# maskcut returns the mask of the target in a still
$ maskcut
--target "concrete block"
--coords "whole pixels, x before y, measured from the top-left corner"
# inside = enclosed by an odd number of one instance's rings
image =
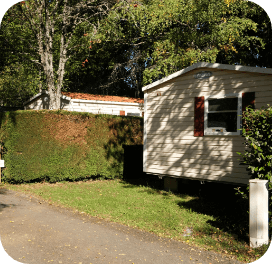
[[[164,177],[164,189],[165,191],[178,192],[178,179],[171,177]]]

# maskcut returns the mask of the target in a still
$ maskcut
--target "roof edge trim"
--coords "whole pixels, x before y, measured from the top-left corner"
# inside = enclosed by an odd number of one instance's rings
[[[127,102],[111,101],[96,100],[92,100],[76,99],[71,99],[72,102],[88,103],[99,104],[112,104],[123,105],[138,106],[144,103],[136,102],[138,103],[132,102]]]
[[[143,91],[153,88],[159,85],[172,79],[180,76],[188,72],[198,68],[212,68],[228,70],[232,70],[250,72],[257,73],[272,74],[272,70],[271,68],[251,67],[247,66],[237,65],[222,64],[216,63],[199,62],[197,63],[192,65],[186,68],[174,73],[159,80],[148,85],[143,87],[142,90]]]

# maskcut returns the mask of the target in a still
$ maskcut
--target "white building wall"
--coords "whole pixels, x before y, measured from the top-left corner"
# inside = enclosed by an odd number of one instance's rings
[[[143,116],[144,110],[143,104],[139,103],[118,102],[108,101],[85,100],[73,99],[64,96],[61,100],[61,109],[69,111],[83,112],[87,112],[95,114],[125,115]],[[32,97],[29,101],[25,103],[25,110],[36,110],[49,109],[49,104],[48,97],[47,93],[43,93]],[[125,111],[122,113],[119,111]]]
[[[227,182],[248,184],[249,179],[249,175],[244,165],[240,165],[238,160],[240,157],[236,152],[244,152],[245,147],[243,143],[244,139],[240,136],[212,136],[194,137],[194,97],[234,93],[255,92],[255,107],[259,108],[268,104],[272,105],[272,74],[266,74],[236,71],[205,68],[198,68],[145,91],[145,98],[146,106],[145,113],[148,117],[148,121],[145,121],[145,136],[144,157],[145,171],[148,173],[203,180],[213,180]],[[200,71],[212,71],[212,75],[210,78],[201,80],[195,79],[193,75]]]
[[[48,96],[46,95],[43,95],[35,97],[27,104],[25,104],[24,109],[27,110],[36,110],[49,109]]]
[[[69,108],[70,111],[85,112],[89,112],[95,114],[105,114],[116,115],[120,115],[120,111],[125,111],[125,115],[130,115],[132,114],[136,116],[142,116],[144,111],[143,106],[142,104],[138,103],[115,102],[107,101],[86,100],[72,99]]]

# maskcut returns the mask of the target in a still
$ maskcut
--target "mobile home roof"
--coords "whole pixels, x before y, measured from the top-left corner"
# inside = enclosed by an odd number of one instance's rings
[[[164,78],[150,84],[142,88],[142,92],[157,86],[172,79],[180,76],[188,72],[198,68],[214,68],[224,70],[233,70],[245,72],[259,73],[268,74],[272,74],[272,69],[270,68],[251,67],[247,66],[237,65],[233,65],[214,63],[199,62],[197,63],[184,69],[174,73]]]

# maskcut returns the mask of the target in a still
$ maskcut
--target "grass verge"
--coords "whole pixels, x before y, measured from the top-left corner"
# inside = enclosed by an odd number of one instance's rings
[[[212,201],[203,203],[198,197],[185,194],[175,194],[161,190],[152,188],[145,186],[131,184],[120,180],[95,180],[97,181],[69,182],[62,182],[53,184],[47,183],[37,183],[16,185],[2,184],[2,187],[13,190],[25,192],[41,198],[53,204],[75,209],[81,212],[84,212],[92,216],[101,218],[157,234],[162,237],[166,237],[185,242],[192,245],[226,254],[241,261],[248,263],[255,261],[263,255],[268,249],[267,245],[255,249],[249,248],[247,241],[222,227],[228,224],[227,220],[221,221],[219,225],[215,225],[218,220],[218,206]],[[188,230],[193,232],[188,236],[184,236]]]

